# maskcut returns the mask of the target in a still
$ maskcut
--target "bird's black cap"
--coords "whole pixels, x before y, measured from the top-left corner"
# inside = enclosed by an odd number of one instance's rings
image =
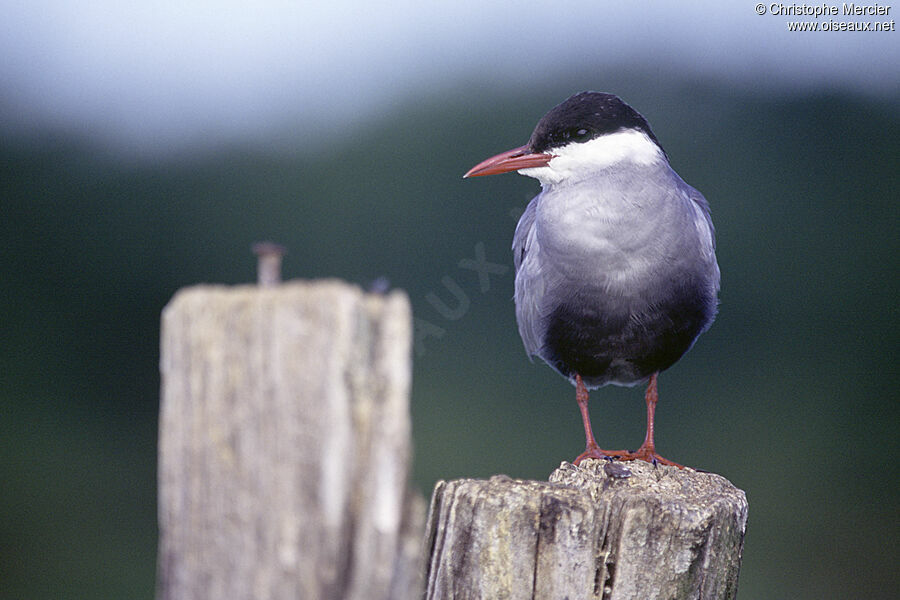
[[[536,126],[528,145],[533,153],[545,153],[553,148],[557,148],[573,142],[585,142],[603,135],[626,129],[635,129],[643,132],[661,148],[646,119],[635,110],[615,95],[606,93],[586,91],[572,96],[546,113]]]

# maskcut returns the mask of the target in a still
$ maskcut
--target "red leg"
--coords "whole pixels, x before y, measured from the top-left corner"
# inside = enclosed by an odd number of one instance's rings
[[[684,466],[664,458],[656,453],[654,439],[654,424],[655,410],[658,399],[657,376],[655,372],[650,378],[646,392],[645,397],[647,408],[647,425],[645,439],[640,448],[635,453],[630,453],[621,460],[633,460],[638,459],[653,463],[660,463],[666,465],[675,466],[682,470]]]
[[[576,398],[582,417],[586,439],[586,450],[576,458],[573,462],[577,466],[584,458],[621,458],[627,455],[628,451],[613,451],[601,450],[597,444],[592,431],[588,409],[588,405],[589,393],[580,375],[576,374]]]

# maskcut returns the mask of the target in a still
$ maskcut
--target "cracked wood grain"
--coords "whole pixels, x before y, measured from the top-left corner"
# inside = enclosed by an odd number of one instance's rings
[[[473,599],[563,599],[575,600],[730,599],[735,597],[747,516],[746,494],[718,475],[636,462],[627,464],[628,472],[609,467],[602,461],[585,461],[580,468],[565,462],[551,476],[549,482],[522,481],[499,476],[486,480],[460,480],[438,483],[434,491],[426,531],[426,596],[427,600]]]

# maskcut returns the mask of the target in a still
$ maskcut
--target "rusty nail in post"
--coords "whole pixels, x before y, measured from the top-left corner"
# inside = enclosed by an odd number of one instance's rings
[[[266,241],[253,244],[252,249],[253,253],[258,257],[258,285],[262,287],[271,287],[277,285],[281,282],[281,267],[282,257],[286,252],[285,247],[275,243]]]

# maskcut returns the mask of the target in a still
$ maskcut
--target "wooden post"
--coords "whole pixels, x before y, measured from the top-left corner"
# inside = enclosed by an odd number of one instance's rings
[[[159,456],[159,553],[157,598],[161,600],[206,599],[400,599],[421,597],[422,527],[425,516],[425,502],[407,486],[411,448],[409,407],[411,327],[409,302],[403,293],[363,294],[358,288],[334,281],[277,283],[277,279],[264,286],[199,286],[178,292],[163,312],[161,355],[162,389]]]
[[[590,460],[577,467],[564,462],[547,482],[521,481],[498,475],[488,480],[461,480],[438,483],[434,491],[426,532],[427,571],[426,600],[474,599],[573,600],[731,599],[735,597],[748,508],[744,493],[718,475],[663,466],[655,467],[645,462],[617,463]]]
[[[358,288],[334,281],[279,284],[279,277],[268,278],[260,286],[199,286],[179,292],[163,312],[161,364],[162,394],[160,425],[158,599],[420,599],[424,573],[426,599],[567,599],[571,600],[734,599],[748,510],[745,494],[717,475],[634,462],[587,461],[579,468],[565,462],[546,483],[498,477],[437,483],[422,546],[425,502],[408,488],[410,445],[409,407],[411,324],[409,304],[404,294],[363,294]]]

